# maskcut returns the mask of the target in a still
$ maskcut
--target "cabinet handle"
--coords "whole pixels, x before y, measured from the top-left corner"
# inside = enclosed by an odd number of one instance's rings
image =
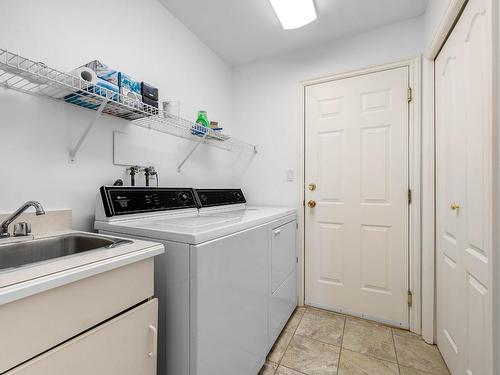
[[[281,233],[281,229],[278,229],[274,230],[274,235],[277,236]]]
[[[157,344],[158,334],[157,329],[155,326],[151,325],[148,327],[151,332],[152,332],[153,341],[152,346],[152,351],[147,354],[151,357],[158,355],[157,354]]]

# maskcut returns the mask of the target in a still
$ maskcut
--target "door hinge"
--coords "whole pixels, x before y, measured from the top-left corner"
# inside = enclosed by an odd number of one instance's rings
[[[413,299],[412,292],[410,290],[408,291],[407,302],[409,307],[413,306],[412,305]]]
[[[411,204],[412,202],[412,190],[410,189],[408,189],[408,204]]]
[[[412,89],[413,88],[409,87],[407,93],[407,98],[408,102],[411,102],[412,100]]]
[[[299,261],[299,258],[297,256],[296,258],[296,263],[300,262]]]

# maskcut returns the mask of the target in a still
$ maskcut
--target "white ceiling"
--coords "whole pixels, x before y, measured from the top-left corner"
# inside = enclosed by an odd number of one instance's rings
[[[334,39],[363,32],[376,27],[393,23],[421,15],[425,12],[428,0],[315,0],[318,16],[318,20],[300,29],[284,31],[268,0],[159,0],[174,15],[179,19],[204,42],[231,65],[239,65],[289,50],[301,48]]]

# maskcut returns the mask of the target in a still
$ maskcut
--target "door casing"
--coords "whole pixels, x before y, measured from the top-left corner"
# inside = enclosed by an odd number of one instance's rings
[[[305,88],[311,85],[348,78],[401,67],[409,67],[409,85],[412,90],[412,98],[409,109],[409,186],[412,192],[412,201],[409,212],[409,288],[412,293],[413,301],[410,311],[410,331],[421,334],[421,223],[421,115],[421,56],[412,59],[364,68],[303,81],[299,82],[300,107],[300,125],[299,130],[300,134],[298,156],[298,179],[297,179],[299,223],[299,304],[304,304],[305,278],[305,245],[304,204],[306,183],[305,178]]]

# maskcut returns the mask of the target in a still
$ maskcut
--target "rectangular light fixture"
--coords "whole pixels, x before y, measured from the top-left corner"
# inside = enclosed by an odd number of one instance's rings
[[[317,17],[315,6],[313,0],[269,0],[274,9],[282,25],[285,30],[296,29],[304,26],[315,20]]]

